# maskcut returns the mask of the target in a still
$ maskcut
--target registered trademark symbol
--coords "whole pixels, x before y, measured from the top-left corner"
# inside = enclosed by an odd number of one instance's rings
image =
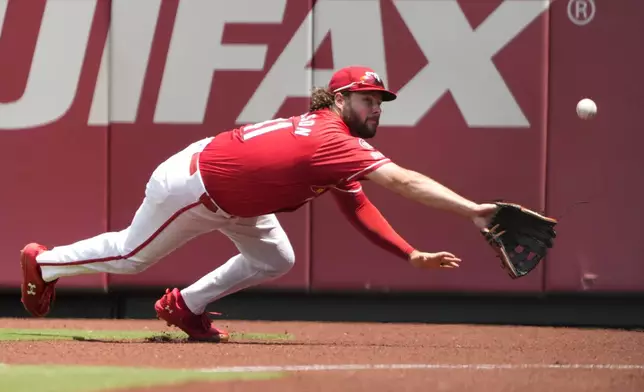
[[[596,10],[594,0],[569,0],[568,6],[567,10],[569,18],[573,23],[579,26],[582,26],[587,24],[594,18]]]

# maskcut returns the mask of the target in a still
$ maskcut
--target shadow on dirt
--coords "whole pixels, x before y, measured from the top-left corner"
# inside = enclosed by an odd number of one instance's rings
[[[161,334],[144,338],[130,339],[112,339],[90,338],[82,336],[71,336],[71,339],[75,341],[89,342],[104,343],[109,343],[111,344],[120,343],[124,344],[129,343],[194,343],[187,338],[178,338],[175,336]]]
[[[88,338],[79,336],[72,339],[76,341],[117,344],[138,344],[145,343],[168,344],[219,344],[232,345],[255,346],[276,346],[311,347],[315,346],[326,347],[398,347],[402,348],[412,346],[413,344],[364,343],[346,342],[319,342],[311,341],[305,342],[301,341],[285,340],[236,340],[232,339],[226,343],[217,342],[197,341],[186,338],[177,338],[176,336],[162,335],[163,334],[140,339],[102,339]],[[470,349],[470,347],[460,347],[466,349]],[[440,346],[432,346],[437,349]]]

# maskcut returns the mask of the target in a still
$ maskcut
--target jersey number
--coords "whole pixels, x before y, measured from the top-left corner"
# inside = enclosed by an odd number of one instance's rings
[[[288,119],[280,118],[245,126],[241,128],[243,140],[247,140],[274,131],[286,129],[292,129],[293,125],[292,121]],[[301,116],[297,127],[295,130],[295,134],[302,136],[307,136],[311,133],[311,128],[315,123],[315,114],[306,114]]]

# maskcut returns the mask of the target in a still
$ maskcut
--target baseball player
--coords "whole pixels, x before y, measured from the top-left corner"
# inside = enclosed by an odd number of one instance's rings
[[[281,276],[288,272],[295,262],[293,248],[274,213],[295,210],[328,191],[335,199],[341,210],[357,229],[378,246],[404,259],[416,268],[457,268],[462,261],[452,253],[443,251],[428,253],[416,249],[397,234],[363,192],[360,181],[369,180],[405,197],[430,207],[452,212],[483,227],[497,207],[493,204],[478,204],[466,199],[424,175],[401,167],[365,141],[375,136],[381,113],[381,103],[396,100],[396,94],[386,89],[379,75],[369,67],[349,66],[335,72],[326,88],[317,88],[312,93],[309,112],[300,115],[243,126],[195,142],[162,163],[153,171],[145,189],[145,196],[129,227],[51,249],[37,243],[27,244],[20,253],[23,277],[21,301],[28,312],[37,317],[46,317],[55,298],[55,286],[60,278],[89,273],[134,274],[141,272],[195,237],[218,230],[234,242],[239,252],[222,265],[182,290],[169,288],[154,305],[159,318],[181,329],[193,340],[222,342],[228,340],[229,332],[215,327],[205,311],[207,305],[227,295]]]

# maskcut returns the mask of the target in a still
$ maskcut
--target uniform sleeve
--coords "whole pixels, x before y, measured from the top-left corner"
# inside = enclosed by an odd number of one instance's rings
[[[362,190],[361,185],[356,181],[352,181],[344,185],[332,188],[332,193],[340,209],[354,228],[355,228],[373,243],[383,249],[401,258],[407,259],[414,248],[399,235],[391,226],[378,210],[369,200]]]
[[[337,133],[333,135],[320,145],[319,149],[313,157],[313,164],[317,170],[323,171],[326,177],[331,177],[336,179],[336,184],[345,184],[354,181],[360,181],[364,176],[385,164],[392,161],[363,139],[344,134]]]

